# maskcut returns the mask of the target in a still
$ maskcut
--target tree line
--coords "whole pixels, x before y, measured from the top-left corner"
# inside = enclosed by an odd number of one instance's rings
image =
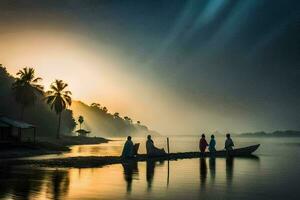
[[[27,66],[16,73],[16,77],[11,76],[4,67],[0,63],[0,96],[1,100],[0,107],[0,115],[2,114],[32,123],[37,126],[39,135],[49,136],[55,134],[58,139],[62,132],[67,133],[71,133],[77,124],[73,116],[79,116],[78,123],[79,121],[80,129],[83,122],[83,117],[86,124],[88,124],[93,133],[109,136],[124,136],[129,134],[138,135],[150,133],[149,132],[148,128],[139,121],[133,122],[133,119],[127,116],[122,117],[118,112],[113,113],[109,113],[108,108],[97,103],[93,103],[89,106],[79,101],[72,101],[71,97],[72,93],[67,89],[69,85],[62,80],[56,80],[50,85],[50,89],[46,91],[44,90],[44,86],[40,84],[42,78],[37,76],[34,69]],[[74,103],[77,108],[71,107]]]
[[[37,126],[43,130],[49,127],[49,123],[44,121],[48,118],[49,122],[53,122],[53,115],[50,116],[45,104],[49,106],[50,110],[55,111],[57,120],[56,137],[60,139],[61,129],[61,124],[63,112],[65,110],[64,118],[67,123],[64,127],[67,128],[67,131],[72,131],[76,124],[76,123],[72,116],[72,111],[67,110],[72,103],[71,92],[67,90],[68,84],[61,80],[56,80],[50,85],[50,89],[44,92],[44,87],[40,83],[42,77],[36,77],[35,70],[32,68],[26,67],[20,70],[16,73],[17,77],[15,78],[9,75],[5,67],[0,64],[0,80],[1,86],[0,88],[2,101],[0,106],[2,114],[5,114],[9,116],[16,116],[16,112],[19,112],[19,119],[22,120],[37,122]],[[42,123],[38,118],[43,118]],[[13,106],[16,102],[18,106]],[[26,112],[29,108],[31,112]],[[31,108],[37,106],[37,109]],[[44,126],[47,124],[45,128],[40,125]],[[14,102],[11,101],[13,97]],[[27,120],[27,115],[29,116]]]
[[[130,135],[143,136],[151,132],[148,127],[142,124],[139,120],[135,121],[130,117],[125,115],[126,116],[121,116],[119,112],[110,113],[107,107],[102,105],[98,103],[92,103],[89,105],[79,101],[73,101],[72,107],[75,115],[79,116],[78,119],[79,125],[82,118],[80,117],[84,116],[85,126],[93,131],[93,133],[97,133],[106,136],[113,136],[117,137]],[[151,133],[155,134],[154,132]],[[81,125],[80,128],[81,130]]]

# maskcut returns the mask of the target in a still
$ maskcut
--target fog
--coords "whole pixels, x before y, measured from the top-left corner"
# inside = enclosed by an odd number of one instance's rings
[[[3,2],[0,17],[0,61],[12,75],[25,66],[34,67],[38,76],[42,77],[46,90],[54,79],[61,79],[67,82],[75,100],[80,100],[88,104],[95,102],[107,107],[111,113],[118,112],[123,116],[129,116],[135,121],[139,120],[152,129],[164,134],[197,134],[202,131],[239,132],[269,130],[299,129],[299,70],[296,59],[297,53],[290,38],[295,37],[294,23],[297,19],[292,5],[275,3],[272,9],[265,13],[263,23],[270,24],[269,27],[259,24],[260,15],[249,16],[241,14],[259,10],[265,10],[267,3],[244,3],[210,4],[193,1],[189,4],[181,3],[175,4],[168,9],[166,4],[150,3],[147,7],[140,4],[100,3],[91,4],[80,1],[73,3],[54,3],[47,6],[30,1],[22,6],[12,5]],[[283,13],[269,17],[282,8]],[[280,24],[281,30],[274,31]],[[227,20],[217,21],[223,17]],[[254,30],[249,32],[248,26]],[[151,14],[156,9],[156,15]],[[202,15],[195,15],[201,11]],[[284,54],[289,50],[290,54]]]

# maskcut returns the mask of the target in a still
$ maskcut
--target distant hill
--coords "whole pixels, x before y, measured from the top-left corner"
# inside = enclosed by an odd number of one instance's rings
[[[264,131],[259,132],[249,133],[243,133],[238,136],[245,137],[300,137],[300,131],[288,130],[284,131],[275,131],[270,133],[262,132]]]
[[[139,136],[143,137],[149,134],[154,135],[159,135],[156,131],[149,130],[147,126],[143,125],[138,121],[134,123],[131,118],[127,116],[121,117],[119,113],[115,113],[113,114],[109,113],[106,107],[100,106],[100,104],[94,103],[90,105],[90,106],[80,101],[73,101],[71,108],[73,112],[75,118],[78,118],[80,115],[84,117],[84,122],[83,127],[91,131],[91,134],[95,136],[114,137],[122,137],[130,135],[133,136]]]

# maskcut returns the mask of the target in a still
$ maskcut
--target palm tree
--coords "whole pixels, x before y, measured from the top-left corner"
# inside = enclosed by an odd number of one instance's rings
[[[25,109],[25,108],[31,105],[35,104],[38,95],[43,95],[43,86],[37,83],[43,79],[39,77],[35,78],[35,70],[32,68],[27,68],[27,67],[18,71],[16,75],[18,75],[18,76],[12,86],[12,87],[16,101],[20,104],[21,104],[21,111],[20,118],[22,121]]]
[[[80,125],[80,129],[81,131],[81,126],[84,121],[84,117],[83,116],[79,116],[78,121]]]
[[[70,96],[72,93],[69,91],[67,91],[65,90],[68,85],[69,84],[65,83],[61,80],[54,80],[56,81],[52,83],[50,87],[50,90],[46,92],[46,98],[47,104],[49,104],[51,108],[51,111],[53,108],[58,116],[58,121],[57,136],[57,140],[60,136],[61,115],[61,114],[63,110],[67,109],[68,106],[71,106],[72,100]]]

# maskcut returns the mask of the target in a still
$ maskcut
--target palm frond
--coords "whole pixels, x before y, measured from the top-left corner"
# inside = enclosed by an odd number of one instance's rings
[[[44,80],[40,77],[38,77],[34,79],[31,81],[34,83]]]

